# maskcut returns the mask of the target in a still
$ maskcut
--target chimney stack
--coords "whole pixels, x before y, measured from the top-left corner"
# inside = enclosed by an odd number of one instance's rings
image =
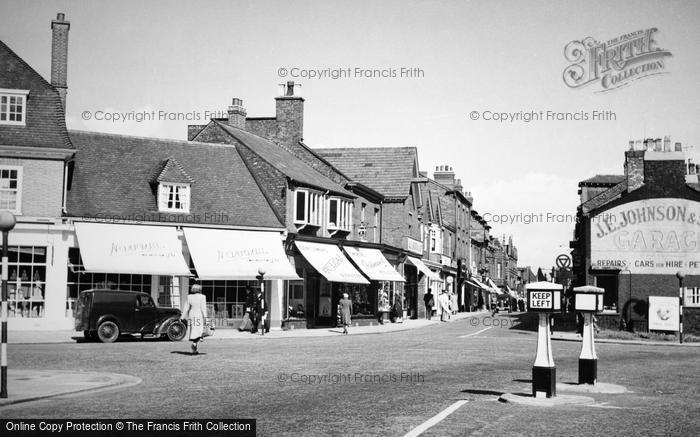
[[[664,136],[663,143],[664,150],[671,150],[671,141],[669,136]]]
[[[58,91],[60,96],[63,108],[65,114],[66,105],[67,83],[67,65],[68,43],[68,34],[70,26],[70,22],[65,19],[65,13],[58,13],[56,20],[52,20],[51,26],[52,32],[51,80],[51,85],[55,87]]]
[[[238,98],[232,98],[232,105],[228,109],[228,125],[241,129],[245,129],[246,117],[247,113],[243,105],[243,101]]]
[[[678,152],[682,152],[682,146],[681,142],[676,142],[675,145],[675,151]]]
[[[296,147],[300,141],[303,141],[303,123],[304,99],[294,93],[295,86],[301,86],[292,81],[288,81],[286,84],[284,95],[275,98],[276,102],[277,141],[289,147]]]
[[[442,166],[437,166],[434,175],[434,180],[439,183],[452,188],[455,186],[455,174],[453,168],[448,165]]]
[[[644,159],[645,151],[651,146],[649,138],[644,141],[644,147],[636,150],[629,150],[625,152],[625,175],[627,179],[628,189],[628,193],[641,187],[644,183]]]

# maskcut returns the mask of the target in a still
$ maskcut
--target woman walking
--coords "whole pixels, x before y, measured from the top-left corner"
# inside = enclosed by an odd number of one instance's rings
[[[347,329],[351,322],[352,304],[347,293],[343,293],[343,298],[339,302],[339,308],[341,323],[344,329],[342,334],[348,334],[348,329]]]
[[[183,318],[187,323],[189,336],[189,340],[192,342],[191,347],[193,356],[198,354],[198,344],[202,337],[203,331],[207,316],[206,297],[201,293],[202,287],[198,284],[194,284],[191,288],[187,300],[187,304],[183,313]]]

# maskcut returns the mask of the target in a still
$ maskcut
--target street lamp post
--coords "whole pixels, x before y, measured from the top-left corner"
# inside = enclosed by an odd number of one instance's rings
[[[260,287],[262,295],[262,305],[263,305],[261,317],[262,326],[261,329],[261,333],[264,337],[265,331],[265,322],[267,310],[266,305],[265,299],[264,276],[266,272],[262,266],[257,269],[259,274],[258,279],[260,282]]]
[[[683,315],[684,293],[683,280],[685,276],[685,273],[681,271],[677,271],[676,275],[679,281],[679,340],[680,344],[683,344]]]
[[[632,273],[628,266],[620,272],[624,272],[626,271],[629,275],[629,294],[628,311],[627,309],[628,315],[627,330],[630,332],[634,332],[634,329],[632,319],[632,296],[633,298],[632,291]]]
[[[8,298],[8,245],[9,231],[15,227],[16,221],[14,214],[3,210],[0,214],[0,231],[2,231],[2,271],[1,308],[0,312],[1,330],[0,361],[1,368],[0,372],[0,398],[8,398],[7,387],[7,342]]]

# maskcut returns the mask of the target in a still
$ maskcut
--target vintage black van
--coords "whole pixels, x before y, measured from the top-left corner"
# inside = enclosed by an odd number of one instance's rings
[[[98,339],[105,343],[113,342],[123,333],[156,336],[164,336],[173,341],[181,341],[186,334],[186,326],[181,320],[181,310],[173,308],[158,308],[149,294],[140,292],[110,290],[106,289],[92,289],[81,292],[78,299],[75,312],[75,329],[84,333],[85,339],[90,340]]]

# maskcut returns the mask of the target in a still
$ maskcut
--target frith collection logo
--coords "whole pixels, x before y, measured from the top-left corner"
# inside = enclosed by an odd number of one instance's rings
[[[567,61],[573,63],[564,70],[563,77],[564,83],[571,88],[580,88],[597,82],[602,89],[598,92],[605,92],[625,86],[638,79],[660,74],[667,74],[665,62],[665,57],[671,56],[671,52],[658,47],[654,38],[657,28],[651,28],[644,30],[640,30],[611,39],[605,42],[598,42],[593,37],[588,37],[580,41],[573,41],[567,44],[564,50],[564,54]]]

